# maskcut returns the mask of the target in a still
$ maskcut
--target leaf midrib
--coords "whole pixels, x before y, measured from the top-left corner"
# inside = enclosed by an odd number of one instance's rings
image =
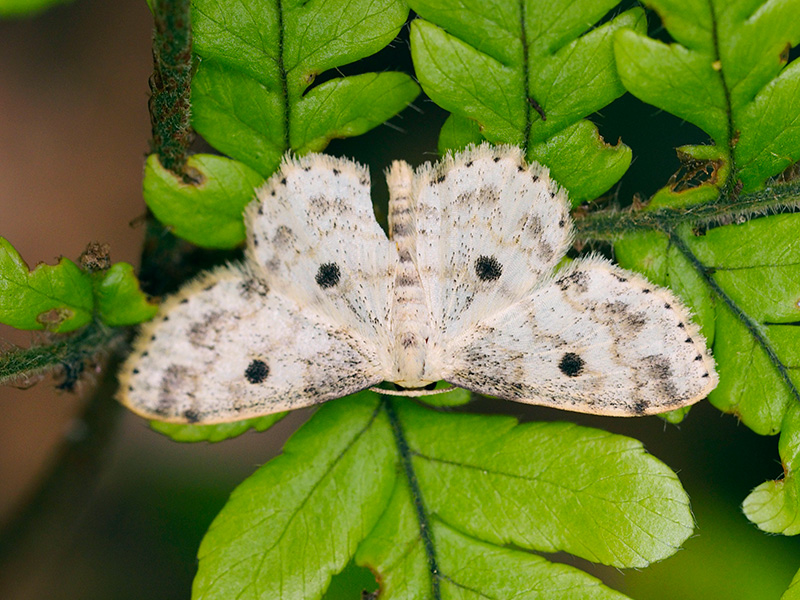
[[[411,461],[412,453],[407,442],[401,421],[396,412],[391,397],[382,396],[381,403],[385,410],[393,432],[399,457],[409,488],[418,522],[420,539],[423,545],[428,565],[433,600],[441,600],[440,580],[442,576],[438,564],[435,546],[432,536],[430,518],[428,517],[420,487]]]
[[[756,343],[761,347],[787,387],[790,394],[800,404],[800,391],[791,379],[786,365],[781,361],[772,345],[762,331],[762,327],[743,310],[721,287],[698,258],[694,254],[680,235],[671,229],[668,233],[670,243],[675,246],[694,269],[712,292],[726,304],[733,314],[745,327]]]

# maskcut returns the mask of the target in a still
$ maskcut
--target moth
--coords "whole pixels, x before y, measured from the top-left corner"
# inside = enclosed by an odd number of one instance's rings
[[[247,242],[245,261],[206,273],[164,302],[159,315],[143,328],[121,373],[121,401],[139,415],[163,421],[208,424],[238,420],[320,403],[390,381],[414,392],[440,380],[486,395],[521,402],[602,415],[631,416],[653,414],[689,405],[705,397],[718,383],[713,360],[689,312],[673,293],[594,255],[559,267],[574,238],[567,194],[537,163],[526,164],[519,147],[483,145],[414,169],[402,160],[389,168],[389,238],[376,222],[372,207],[368,169],[351,161],[319,154],[286,159],[245,210]]]

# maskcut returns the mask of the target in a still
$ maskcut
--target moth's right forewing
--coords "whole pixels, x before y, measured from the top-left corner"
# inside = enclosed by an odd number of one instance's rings
[[[163,421],[206,424],[240,420],[315,404],[362,390],[385,380],[385,368],[374,340],[326,321],[311,311],[305,311],[292,299],[268,287],[262,280],[238,268],[223,268],[202,277],[165,302],[158,316],[145,326],[120,374],[120,400],[132,410],[145,417]]]

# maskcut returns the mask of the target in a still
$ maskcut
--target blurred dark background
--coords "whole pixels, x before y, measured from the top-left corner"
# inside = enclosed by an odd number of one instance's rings
[[[90,240],[111,243],[112,259],[137,263],[144,229],[136,221],[144,212],[141,191],[143,160],[148,148],[147,82],[151,69],[150,40],[151,18],[144,0],[79,0],[30,19],[0,21],[0,234],[10,240],[32,267],[41,260],[52,264],[61,254],[75,260]],[[1,557],[0,596],[3,600],[188,599],[197,550],[204,531],[234,487],[279,450],[284,440],[310,413],[295,413],[264,434],[251,434],[220,444],[181,445],[150,431],[143,420],[119,410],[116,429],[96,451],[97,467],[86,468],[87,479],[49,505]],[[590,417],[482,399],[469,410],[512,414],[524,420],[569,420],[636,437],[678,473],[692,499],[698,530],[675,557],[640,572],[602,568],[562,555],[553,557],[589,570],[610,585],[640,600],[725,598],[732,600],[777,600],[800,565],[800,540],[761,534],[740,512],[740,503],[754,486],[781,474],[776,438],[761,437],[703,402],[677,428],[655,417],[628,420]],[[0,526],[13,523],[51,471],[65,439],[80,440],[89,433],[79,417],[94,382],[104,380],[101,372],[86,377],[80,394],[60,393],[48,378],[28,390],[0,387]],[[613,193],[624,204],[637,192],[648,197],[679,168],[673,147],[706,141],[706,136],[694,127],[626,96],[592,117],[609,143],[621,137],[634,151],[634,164]],[[436,136],[447,115],[422,96],[399,117],[360,138],[333,142],[327,151],[354,157],[371,166],[379,212],[387,199],[381,171],[395,158],[404,158],[415,164],[435,158]],[[365,63],[341,69],[345,73],[392,69],[412,72],[403,38]],[[369,585],[369,573],[352,570],[336,579],[328,598],[359,598],[360,585]],[[1,328],[0,349],[41,339],[38,335]],[[113,403],[111,388],[103,387],[107,403]]]

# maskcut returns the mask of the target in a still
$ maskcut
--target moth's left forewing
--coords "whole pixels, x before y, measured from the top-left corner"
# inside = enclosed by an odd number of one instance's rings
[[[692,404],[703,398],[716,386],[717,378],[713,360],[702,336],[686,308],[669,290],[653,285],[640,276],[596,258],[576,262],[530,296],[480,326],[453,345],[451,370],[444,379],[467,389],[516,401],[602,415],[631,416],[660,413]]]

